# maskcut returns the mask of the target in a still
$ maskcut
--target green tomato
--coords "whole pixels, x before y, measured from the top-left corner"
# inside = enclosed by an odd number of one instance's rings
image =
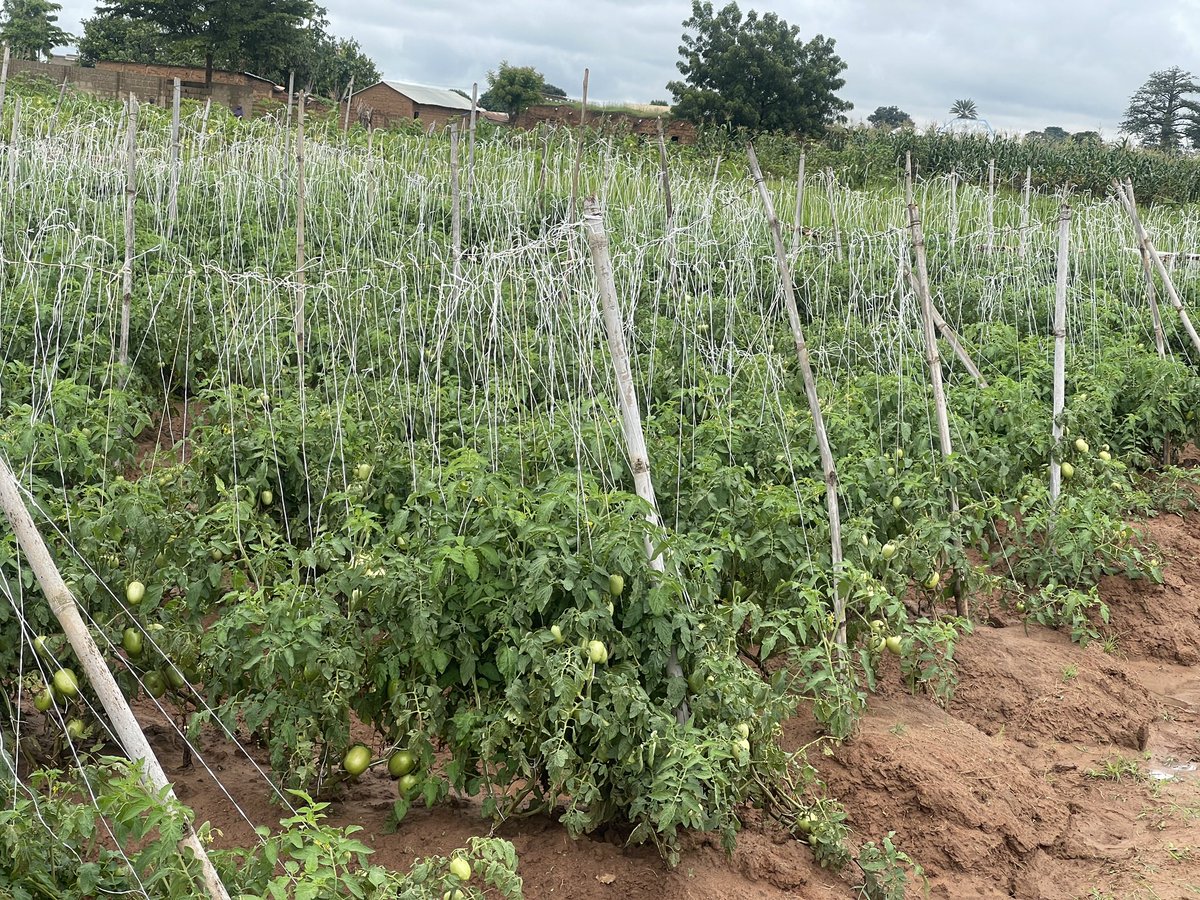
[[[1099,459],[1103,462],[1107,463],[1112,460],[1111,454],[1106,450],[1101,450],[1098,454]]]
[[[890,560],[895,557],[898,550],[897,545],[893,542],[889,541],[881,548],[881,555],[884,560]]]
[[[389,757],[388,764],[388,771],[390,776],[394,778],[401,778],[407,775],[415,769],[416,763],[416,759],[413,753],[408,750],[400,750],[395,752]]]
[[[1077,451],[1082,454],[1088,453],[1090,448],[1088,443],[1081,437],[1074,440],[1074,446]]]
[[[159,672],[155,671],[146,674],[143,680],[144,687],[148,695],[155,699],[160,698],[166,693],[167,685],[162,675]]]
[[[901,510],[903,503],[903,499],[899,496],[893,496],[891,499],[891,505],[893,509],[897,511]]]
[[[555,643],[560,645],[564,643],[564,638],[560,625],[555,624],[550,627],[550,632]]]
[[[608,659],[608,652],[604,643],[598,640],[590,640],[587,645],[587,651],[589,660],[594,664],[601,665],[606,663]]]
[[[461,857],[456,857],[451,860],[449,867],[450,874],[460,881],[468,881],[472,876],[472,870],[468,861]]]
[[[366,771],[371,762],[371,753],[369,748],[362,744],[356,744],[347,751],[343,760],[343,769],[352,777],[357,777]]]
[[[750,732],[749,724],[743,722],[736,725],[736,730],[742,739],[748,739]]]
[[[897,460],[904,458],[904,452],[902,448],[895,448],[894,455]]]
[[[1027,607],[1024,601],[1018,601],[1015,605],[1016,612],[1019,614],[1025,613]]]
[[[898,636],[893,635],[887,637],[884,642],[887,651],[899,657],[902,653],[902,639]]]
[[[126,599],[129,604],[135,606],[141,603],[145,596],[146,590],[144,584],[139,581],[134,581],[127,584],[126,591]]]
[[[399,778],[398,783],[398,789],[401,796],[406,798],[410,796],[420,783],[418,778],[415,774],[409,773]]]
[[[272,505],[274,501],[273,491],[269,490],[263,490],[260,494],[260,499],[261,503],[264,507],[268,507]]]
[[[617,597],[623,593],[624,587],[624,579],[622,575],[618,574],[610,574],[608,578],[608,586],[609,592],[612,596]]]
[[[84,736],[85,728],[83,721],[77,718],[73,718],[68,721],[66,725],[66,734],[70,741],[78,741]]]
[[[886,471],[887,475],[890,477],[896,475],[896,470],[893,466],[889,466]]]
[[[71,669],[63,668],[56,671],[53,677],[52,682],[53,688],[59,696],[69,699],[78,696],[79,692],[78,680],[74,672]]]
[[[940,573],[934,570],[923,583],[923,584],[926,589],[932,590],[936,588],[940,582]]]
[[[184,676],[175,665],[168,663],[165,669],[165,679],[170,688],[177,691],[182,690],[186,683]]]
[[[122,645],[126,653],[131,657],[137,657],[141,655],[143,651],[143,637],[141,632],[135,628],[131,627],[125,629],[122,635]]]
[[[54,697],[52,689],[46,688],[35,697],[34,706],[37,711],[44,713],[50,710],[54,703]]]

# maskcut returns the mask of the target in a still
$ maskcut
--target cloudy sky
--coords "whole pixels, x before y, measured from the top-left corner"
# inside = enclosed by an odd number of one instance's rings
[[[1129,97],[1152,71],[1175,65],[1200,73],[1200,0],[770,0],[740,0],[742,10],[773,11],[800,28],[805,39],[819,33],[836,39],[836,51],[846,63],[844,97],[854,103],[851,119],[863,119],[880,105],[898,105],[922,124],[946,120],[949,106],[957,98],[974,98],[981,115],[999,130],[1027,130],[1051,125],[1115,135]],[[392,0],[325,0],[334,33],[357,38],[387,78],[469,90],[474,80],[484,89],[487,71],[503,59],[517,65],[532,65],[572,96],[579,96],[583,69],[590,67],[590,95],[597,100],[647,102],[670,98],[664,84],[675,78],[682,21],[690,16],[691,0],[589,0],[585,3],[548,0]],[[77,33],[79,19],[92,13],[91,3],[64,0],[60,25]]]

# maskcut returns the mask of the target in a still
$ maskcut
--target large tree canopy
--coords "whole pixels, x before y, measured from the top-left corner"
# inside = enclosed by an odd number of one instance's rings
[[[1196,96],[1200,91],[1200,85],[1192,74],[1176,66],[1154,73],[1131,98],[1120,130],[1137,138],[1144,144],[1168,151],[1179,149],[1188,141],[1200,146],[1200,100]]]
[[[532,67],[524,66],[514,66],[503,60],[496,71],[488,71],[487,76],[488,89],[479,99],[479,105],[487,110],[515,115],[541,100],[548,92],[546,83],[542,74]]]
[[[278,68],[300,54],[304,39],[304,24],[318,15],[319,11],[312,0],[102,0],[97,9],[98,15],[125,17],[152,25],[160,30],[164,40],[174,45],[177,50],[188,49],[204,61],[207,81],[211,82],[211,73],[216,63],[232,68],[264,71]]]
[[[872,127],[893,129],[907,127],[913,127],[914,123],[911,116],[895,105],[884,107],[878,107],[866,120]]]
[[[8,45],[13,56],[19,59],[35,60],[48,56],[55,47],[69,43],[73,39],[56,24],[61,5],[47,0],[4,0],[0,13],[0,42]]]
[[[852,105],[835,95],[846,83],[839,77],[846,64],[833,52],[834,40],[818,35],[808,42],[801,41],[799,29],[770,12],[762,16],[751,10],[744,18],[736,3],[730,3],[716,13],[711,2],[693,1],[692,16],[683,23],[685,30],[679,51],[682,58],[676,65],[686,80],[670,82],[667,86],[674,96],[676,116],[698,123],[714,123],[759,130],[775,130],[814,134],[841,120]]]

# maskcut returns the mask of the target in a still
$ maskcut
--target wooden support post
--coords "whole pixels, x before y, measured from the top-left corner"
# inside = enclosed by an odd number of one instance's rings
[[[21,96],[16,96],[13,105],[13,114],[8,151],[8,193],[10,198],[15,197],[20,137],[20,125],[22,109]]]
[[[207,140],[208,133],[207,126],[209,119],[212,101],[211,97],[206,99],[200,122],[200,136],[198,142],[195,156],[202,160],[204,155],[204,151]]]
[[[995,159],[989,160],[988,169],[987,218],[985,248],[985,252],[990,255],[994,252],[995,218]]]
[[[141,765],[141,779],[156,796],[166,791],[167,798],[174,799],[174,793],[159,762],[77,609],[75,600],[56,567],[46,545],[21,497],[17,482],[6,461],[0,456],[0,503],[21,548],[93,691],[104,709],[127,756]],[[206,889],[212,900],[230,900],[190,821],[180,842],[199,862]]]
[[[786,310],[812,419],[824,476],[828,516],[830,528],[835,640],[841,654],[847,642],[845,602],[839,584],[843,561],[837,473],[820,405],[820,400],[795,296],[792,277],[780,226],[769,191],[763,178],[753,145],[747,143],[748,162],[763,205],[774,245],[777,271],[783,291]]]
[[[1057,503],[1061,487],[1061,465],[1058,446],[1063,434],[1063,414],[1065,406],[1065,355],[1067,291],[1068,287],[1071,207],[1064,201],[1060,207],[1056,286],[1054,314],[1054,348],[1052,406],[1052,421],[1053,449],[1050,468],[1049,493],[1052,507]]]
[[[836,177],[832,168],[826,168],[826,177],[827,199],[830,213],[836,257],[840,261],[843,257],[843,249],[840,229],[835,202],[835,185]]]
[[[1159,307],[1157,301],[1153,276],[1153,267],[1146,246],[1139,241],[1139,253],[1141,261],[1148,305],[1150,309],[1157,351],[1161,359],[1166,357],[1164,332]],[[1130,203],[1136,210],[1136,199],[1131,179],[1125,179],[1125,191]]]
[[[957,202],[958,196],[958,176],[953,167],[948,177],[949,185],[948,219],[949,245],[952,251],[956,245],[959,226],[958,206]]]
[[[171,127],[171,164],[168,203],[168,227],[167,231],[168,241],[172,236],[177,221],[178,207],[178,194],[180,177],[181,157],[181,125],[180,120],[181,80],[175,77],[173,84]]]
[[[7,84],[10,56],[10,48],[6,42],[3,46],[3,52],[2,61],[0,61],[0,117],[2,117]]]
[[[470,215],[472,210],[475,191],[475,173],[476,139],[478,100],[478,82],[472,84],[471,108],[468,126],[468,148],[466,204],[467,214]]]
[[[914,269],[918,296],[922,312],[922,327],[927,365],[932,388],[940,449],[944,459],[949,459],[953,453],[939,352],[937,347],[935,318],[929,284],[925,243],[919,210],[914,200],[910,181],[906,189],[911,243],[915,261]],[[957,614],[964,617],[969,616],[969,607],[960,573],[955,572],[954,587]],[[956,545],[961,550],[961,536],[958,532],[959,506],[956,491],[951,487],[949,494],[950,518]]]
[[[128,351],[133,279],[132,269],[135,246],[135,211],[137,191],[136,182],[136,137],[139,107],[135,96],[130,93],[126,138],[125,214],[124,221],[125,252],[122,273],[122,304],[118,355],[119,363],[123,366],[128,365]]]
[[[59,116],[69,78],[69,74],[64,74],[63,80],[60,86],[56,101],[55,106],[48,129],[48,136],[53,134],[56,130]]]
[[[568,219],[571,223],[576,221],[580,173],[583,156],[589,80],[590,70],[585,67],[583,82],[583,90],[575,160],[573,165],[571,189],[568,211]]]
[[[669,233],[673,225],[674,214],[668,163],[668,157],[666,148],[663,119],[660,115],[657,119],[657,139],[660,167],[660,179],[662,188],[665,212],[666,229]]]
[[[347,138],[350,125],[350,119],[352,100],[354,92],[354,76],[351,75],[347,91],[346,106],[343,128]]]
[[[305,311],[306,289],[305,260],[305,202],[306,204],[304,127],[305,113],[305,97],[303,91],[298,98],[296,143],[296,164],[297,168],[296,189],[296,267],[295,271],[294,328],[297,358],[297,368],[303,385],[304,364],[306,344],[306,315]]]
[[[459,152],[460,137],[458,123],[451,123],[449,127],[450,131],[450,163],[452,206],[452,252],[455,263],[456,274],[462,254],[462,219],[461,186]]]
[[[1200,339],[1179,296],[1170,273],[1155,248],[1142,223],[1135,206],[1119,181],[1114,180],[1113,184],[1120,200],[1132,220],[1139,245],[1144,247],[1159,274],[1172,305],[1177,312],[1185,329],[1197,351],[1200,352]]]
[[[585,202],[584,219],[585,231],[591,254],[615,379],[626,447],[636,493],[648,504],[647,520],[655,530],[661,528],[656,498],[634,381],[624,336],[624,323],[618,301],[608,239],[599,205],[593,198]],[[647,534],[645,547],[650,567],[656,573],[665,573],[665,562]],[[667,664],[669,677],[684,677],[674,646]],[[675,712],[680,725],[689,719],[688,705],[684,701]]]
[[[1018,241],[1018,254],[1020,259],[1025,259],[1027,254],[1027,243],[1030,218],[1031,178],[1031,167],[1027,167],[1023,193],[1020,222],[1020,231]]]
[[[802,150],[799,161],[796,188],[796,195],[791,242],[790,259],[794,261],[798,254],[803,228],[803,210],[805,187],[805,176],[806,152]]]

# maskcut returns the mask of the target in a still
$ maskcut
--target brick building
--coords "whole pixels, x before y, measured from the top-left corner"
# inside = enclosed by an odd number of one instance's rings
[[[697,129],[692,123],[678,119],[653,115],[640,116],[618,111],[606,110],[603,106],[590,109],[586,121],[589,126],[604,131],[626,131],[643,137],[656,138],[660,117],[662,121],[666,140],[672,143],[693,144],[697,138]],[[513,123],[517,128],[534,129],[544,123],[575,127],[579,124],[580,110],[577,106],[565,105],[537,105],[529,107],[518,115]]]
[[[439,129],[451,122],[461,122],[471,111],[471,101],[456,92],[444,89],[392,81],[383,81],[355,93],[351,99],[351,120],[377,127],[383,127],[404,121],[415,121],[425,128],[432,126]],[[342,105],[343,117],[346,108]]]

